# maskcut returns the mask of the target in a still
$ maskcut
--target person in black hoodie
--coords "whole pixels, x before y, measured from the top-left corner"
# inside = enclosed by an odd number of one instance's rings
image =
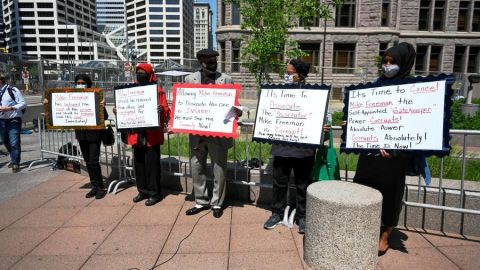
[[[86,198],[94,197],[97,199],[105,198],[106,192],[103,181],[99,159],[100,155],[100,150],[104,129],[99,130],[75,130],[76,139],[78,140],[84,160],[86,164],[91,184],[91,190],[86,194]],[[92,88],[92,80],[87,74],[78,74],[75,78],[75,88]],[[100,105],[104,112],[104,119],[108,119],[108,114],[105,108],[104,100],[100,104]]]
[[[353,180],[356,183],[371,187],[381,192],[383,197],[381,220],[383,224],[379,241],[379,255],[383,255],[389,248],[388,240],[393,229],[398,223],[400,214],[402,207],[402,202],[405,186],[406,172],[408,163],[411,157],[403,153],[389,150],[380,149],[378,154],[361,154],[359,158],[355,176]],[[408,77],[414,64],[416,53],[412,45],[404,42],[388,49],[383,56],[383,75],[376,81],[385,82],[396,79],[401,79]]]

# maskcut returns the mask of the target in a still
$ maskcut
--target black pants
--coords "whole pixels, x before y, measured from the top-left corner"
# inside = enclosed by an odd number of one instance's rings
[[[161,195],[161,180],[160,153],[160,144],[152,147],[144,147],[134,148],[133,152],[134,156],[134,167],[136,179],[136,183],[139,193],[143,193],[152,196]]]
[[[104,188],[103,180],[99,161],[101,141],[96,141],[94,142],[82,140],[78,140],[84,160],[86,164],[88,173],[89,175],[90,181],[93,187]]]
[[[297,218],[304,218],[306,210],[306,191],[308,186],[312,181],[311,175],[314,162],[314,156],[302,158],[285,157],[275,156],[273,163],[273,193],[272,212],[282,215],[287,204],[287,196],[289,180],[292,168],[295,176],[296,196],[296,214]]]

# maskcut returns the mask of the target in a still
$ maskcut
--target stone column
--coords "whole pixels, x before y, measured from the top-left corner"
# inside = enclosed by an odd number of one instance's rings
[[[377,190],[357,184],[343,181],[321,181],[308,186],[307,193],[306,228],[304,243],[304,260],[311,267],[315,269],[376,269],[378,256],[378,242],[381,222],[380,221],[382,202],[382,195]]]

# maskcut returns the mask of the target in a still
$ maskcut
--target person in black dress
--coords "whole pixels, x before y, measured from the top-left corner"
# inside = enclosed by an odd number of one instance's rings
[[[353,180],[356,183],[371,187],[380,191],[383,197],[382,211],[382,215],[381,219],[383,224],[379,241],[379,255],[383,255],[389,248],[388,240],[393,229],[398,223],[400,214],[402,207],[402,202],[405,186],[406,171],[408,162],[410,158],[407,154],[399,151],[381,149],[378,154],[361,154],[359,158],[355,176]],[[401,79],[409,76],[414,63],[416,54],[415,50],[411,44],[404,42],[388,49],[383,56],[383,68],[384,74],[377,80],[383,82],[395,79]]]

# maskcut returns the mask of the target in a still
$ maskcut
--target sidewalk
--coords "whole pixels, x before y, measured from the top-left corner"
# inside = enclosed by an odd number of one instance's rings
[[[297,233],[297,226],[290,230],[281,226],[269,231],[263,229],[263,224],[271,212],[259,207],[240,203],[227,208],[220,219],[214,219],[211,213],[204,212],[196,216],[185,216],[183,212],[195,204],[184,194],[166,193],[164,201],[152,207],[146,207],[143,203],[133,204],[131,200],[136,194],[136,189],[131,187],[115,195],[109,195],[100,201],[83,197],[88,190],[87,177],[76,174],[63,172],[46,181],[0,204],[0,269],[149,269],[155,265],[160,269],[310,269],[303,263],[302,236]],[[454,235],[445,236],[430,232],[402,228],[395,231],[391,244],[392,248],[379,261],[378,269],[480,269],[480,238],[466,238]],[[206,213],[195,226],[196,221]],[[181,242],[194,229],[191,235]],[[178,253],[174,255],[179,246]]]

